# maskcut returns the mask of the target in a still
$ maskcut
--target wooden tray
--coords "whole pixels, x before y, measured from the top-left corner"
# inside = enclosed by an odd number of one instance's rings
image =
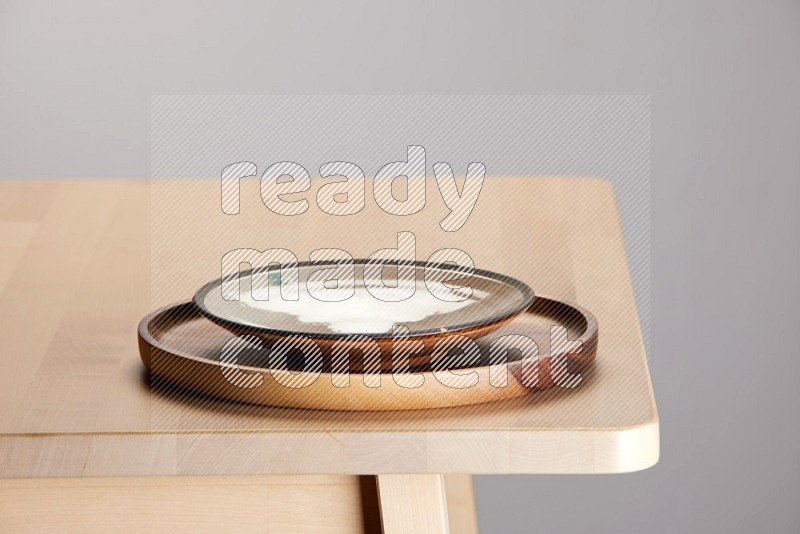
[[[550,325],[562,325],[568,329],[569,339],[581,341],[581,349],[567,355],[567,372],[578,373],[595,359],[599,326],[592,314],[577,306],[537,296],[533,304],[522,314],[491,334],[476,341],[481,353],[479,364],[449,371],[435,370],[430,361],[412,368],[412,374],[394,375],[390,373],[332,373],[329,368],[316,373],[287,370],[270,370],[267,364],[268,350],[241,352],[238,357],[238,368],[232,382],[229,365],[227,379],[220,364],[222,347],[236,336],[202,316],[191,302],[160,309],[143,318],[138,329],[140,357],[151,375],[178,387],[227,400],[272,406],[328,410],[365,411],[423,409],[469,405],[516,397],[553,386],[550,370]],[[509,351],[506,374],[499,366],[489,366],[489,348],[493,340],[508,334],[524,335],[534,340],[539,348],[539,358],[519,358],[520,351]],[[538,380],[533,380],[538,368]]]

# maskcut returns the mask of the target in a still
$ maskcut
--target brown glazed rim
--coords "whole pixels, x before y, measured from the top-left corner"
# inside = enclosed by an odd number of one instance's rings
[[[581,322],[585,327],[579,337],[575,341],[582,342],[582,350],[578,353],[568,355],[569,361],[581,365],[594,360],[598,341],[598,323],[594,315],[585,308],[570,302],[538,296],[534,301],[524,312],[548,313],[556,317]],[[202,363],[212,363],[210,359],[199,357],[193,354],[166,346],[151,333],[151,327],[159,320],[166,320],[171,316],[172,322],[189,319],[193,316],[203,316],[192,300],[180,303],[165,306],[151,312],[142,318],[138,326],[138,332],[140,356],[146,368],[150,369],[150,350],[144,350],[144,345],[178,357],[184,358]],[[242,366],[243,370],[263,371],[263,368]],[[512,363],[520,366],[521,359]]]
[[[198,289],[192,300],[198,312],[208,319],[232,331],[281,337],[302,335],[312,339],[325,339],[334,340],[343,339],[353,336],[360,336],[378,340],[392,339],[391,334],[359,333],[310,333],[255,326],[241,323],[222,317],[207,309],[204,303],[205,297],[213,290],[228,281],[244,276],[266,271],[268,272],[268,266],[244,271],[208,282]],[[472,274],[504,283],[517,289],[522,295],[522,302],[508,311],[478,320],[460,324],[447,328],[435,328],[409,331],[408,338],[426,337],[472,330],[476,328],[497,323],[518,315],[528,309],[536,299],[533,290],[525,283],[515,278],[488,270],[473,269]],[[402,264],[425,268],[432,268],[457,272],[462,271],[460,267],[447,264],[419,261],[415,261]],[[333,261],[320,262],[304,261],[296,264],[298,268],[310,266],[321,267],[338,265]],[[353,265],[364,265],[372,261],[364,259],[355,259]]]
[[[455,389],[447,387],[435,379],[432,369],[419,369],[410,371],[425,377],[422,387],[408,389],[399,385],[393,380],[387,380],[385,393],[381,394],[366,385],[364,372],[349,372],[350,382],[355,389],[340,388],[330,384],[337,373],[326,371],[310,373],[310,389],[288,389],[277,382],[267,380],[259,388],[245,389],[231,385],[219,371],[219,362],[211,358],[188,353],[178,349],[167,340],[163,343],[153,336],[169,335],[169,329],[185,321],[205,320],[191,301],[154,311],[140,322],[138,341],[140,357],[146,368],[172,387],[177,387],[225,401],[282,408],[355,412],[370,412],[446,408],[479,404],[524,396],[532,391],[548,389],[556,384],[552,379],[550,356],[538,359],[539,383],[532,386],[526,383],[527,357],[508,362],[508,387],[491,387],[491,365],[480,365],[466,368],[482,377],[475,388]],[[581,308],[554,300],[538,298],[527,311],[548,316],[562,323],[569,322],[580,331],[581,350],[565,354],[570,372],[583,373],[595,360],[598,336],[597,323],[593,316]],[[243,365],[239,369],[245,372],[271,373],[270,367]],[[308,375],[308,371],[300,371],[293,376]],[[207,321],[209,327],[215,323]]]

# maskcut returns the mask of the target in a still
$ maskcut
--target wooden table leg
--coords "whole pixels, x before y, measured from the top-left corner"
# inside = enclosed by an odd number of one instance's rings
[[[451,532],[459,534],[478,534],[478,524],[473,487],[472,476],[467,474],[451,474],[444,476],[449,524]]]
[[[447,534],[453,527],[453,532],[465,532],[464,528],[472,528],[475,533],[474,508],[470,504],[467,495],[471,496],[471,479],[458,476],[452,478],[449,484],[443,475],[432,474],[416,475],[391,475],[377,475],[378,497],[384,534],[398,534],[410,532],[424,532],[434,534]],[[457,507],[459,515],[453,518],[454,525],[448,515],[448,501],[453,502]],[[459,517],[466,507],[467,518]],[[448,486],[452,487],[448,500]]]

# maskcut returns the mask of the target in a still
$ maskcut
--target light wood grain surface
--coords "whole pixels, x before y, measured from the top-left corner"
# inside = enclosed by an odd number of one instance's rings
[[[31,533],[73,533],[77,534],[134,532],[152,534],[188,534],[230,532],[243,533],[278,533],[297,532],[327,534],[336,533],[349,534],[381,532],[381,524],[374,477],[363,477],[338,475],[293,477],[271,475],[244,477],[164,477],[7,480],[0,484],[0,532],[20,534]]]
[[[281,218],[265,209],[258,196],[258,181],[242,184],[242,218],[220,222],[219,181],[65,181],[0,181],[0,477],[195,475],[446,473],[588,473],[629,471],[650,467],[658,459],[658,421],[612,188],[605,181],[574,178],[488,178],[478,203],[465,228],[448,235],[437,226],[447,212],[433,183],[425,209],[411,217],[390,217],[368,201],[364,212],[347,218],[323,214],[314,206],[303,216]],[[233,404],[185,394],[153,394],[136,350],[136,325],[153,308],[190,298],[198,286],[218,276],[221,254],[234,247],[289,248],[302,260],[315,248],[332,247],[347,249],[356,257],[396,245],[395,233],[402,230],[415,232],[419,260],[442,247],[460,247],[472,256],[477,267],[505,273],[527,282],[537,293],[579,303],[597,316],[600,334],[595,368],[577,389],[555,389],[485,406],[373,415],[278,409]]]
[[[433,534],[445,534],[450,532],[444,476],[435,474],[413,475],[396,474],[392,475],[378,475],[377,482],[381,518],[384,534],[401,534],[411,532],[423,532]]]

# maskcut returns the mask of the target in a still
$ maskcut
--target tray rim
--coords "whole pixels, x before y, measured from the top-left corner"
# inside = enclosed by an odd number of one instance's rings
[[[152,335],[149,328],[154,319],[168,312],[181,310],[185,314],[207,318],[202,314],[193,301],[189,300],[160,307],[144,316],[140,321],[137,329],[140,357],[146,368],[150,371],[150,362],[145,360],[144,343],[153,348],[164,352],[172,356],[183,358],[209,365],[217,365],[214,361],[178,349],[168,348]],[[587,327],[575,341],[580,341],[582,348],[581,352],[568,354],[569,361],[573,363],[585,364],[595,359],[599,334],[598,322],[593,314],[587,309],[573,302],[540,296],[536,296],[533,302],[520,313],[530,313],[535,306],[556,307],[565,307],[580,315]],[[259,367],[244,365],[239,365],[242,370],[262,372],[269,372],[269,367]],[[349,371],[351,377],[363,376],[365,373],[357,371]],[[522,359],[508,362],[509,368],[513,365],[521,365]],[[319,373],[320,376],[330,376],[336,373],[324,370]],[[475,370],[485,368],[489,366],[463,368],[458,370]],[[455,335],[455,332],[446,332],[447,335]],[[208,321],[218,326],[222,326],[213,321]],[[550,358],[548,354],[542,359]]]
[[[194,319],[203,317],[194,306],[192,300],[152,311],[140,321],[138,335],[140,358],[150,373],[184,390],[185,394],[206,396],[221,402],[242,403],[265,407],[346,412],[400,411],[437,409],[480,404],[513,398],[548,389],[555,385],[549,373],[550,354],[538,355],[538,369],[545,372],[535,386],[525,385],[522,373],[526,358],[507,362],[507,382],[504,387],[491,386],[491,364],[471,367],[459,368],[457,372],[477,373],[479,377],[478,388],[456,389],[446,387],[436,379],[436,370],[431,369],[407,371],[424,377],[422,387],[405,388],[391,380],[385,381],[386,394],[375,396],[376,389],[366,383],[367,372],[347,371],[350,386],[356,390],[335,386],[333,382],[338,374],[324,369],[318,372],[299,371],[291,373],[295,377],[311,378],[307,392],[305,388],[288,390],[272,380],[262,381],[259,388],[245,389],[224,384],[218,361],[186,353],[163,344],[150,333],[150,326],[156,318],[172,310]],[[567,353],[567,364],[579,373],[588,368],[596,357],[598,334],[597,321],[591,313],[581,307],[556,300],[539,297],[538,306],[565,308],[585,321],[586,328],[578,338],[582,343],[580,352]],[[273,373],[270,368],[241,365],[239,370],[259,373],[263,376]],[[167,365],[159,370],[152,368],[154,358],[160,358]],[[380,376],[394,376],[395,372],[381,372]]]

